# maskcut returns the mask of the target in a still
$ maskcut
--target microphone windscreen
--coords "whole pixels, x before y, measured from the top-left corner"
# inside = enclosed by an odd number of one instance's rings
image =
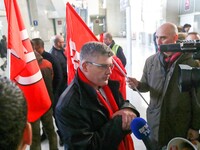
[[[131,126],[131,131],[133,132],[136,137],[137,138],[141,140],[144,139],[149,136],[150,132],[150,130],[148,126],[146,121],[142,118],[138,117],[136,117],[136,118],[132,120],[131,124],[130,128]]]

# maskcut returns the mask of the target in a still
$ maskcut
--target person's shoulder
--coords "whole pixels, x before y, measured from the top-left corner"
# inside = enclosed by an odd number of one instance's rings
[[[47,68],[52,70],[52,63],[46,59],[42,59],[42,61],[40,65],[41,70],[42,69],[46,69],[44,68],[48,69]]]
[[[123,50],[122,46],[118,45],[120,44],[112,43],[110,47],[112,47],[110,48],[114,50],[115,49],[117,54],[118,53],[121,52],[119,53],[123,52]]]
[[[57,49],[53,46],[52,47],[49,52],[50,54],[54,54],[55,53]]]
[[[151,54],[148,58],[147,56],[146,63],[146,64],[150,64],[157,63],[157,62],[159,59],[158,60],[159,55],[160,54],[156,53],[152,55]]]
[[[118,49],[119,50],[123,50],[122,46],[118,44],[117,43]]]
[[[114,43],[113,46],[115,46],[119,48],[123,48],[122,47],[120,44],[116,43]]]
[[[53,61],[55,61],[56,57],[52,54],[49,52],[44,51],[42,55],[43,57],[44,58],[52,62]]]
[[[150,60],[155,58],[159,56],[159,55],[160,54],[157,53],[153,54],[146,58],[148,59],[145,60]]]
[[[72,79],[72,81],[68,86],[63,92],[59,98],[59,100],[57,106],[61,108],[63,107],[67,107],[65,106],[69,105],[70,101],[74,101],[75,100],[75,96],[76,98],[79,94],[79,88],[78,88],[79,86],[77,84],[77,80],[75,77],[73,81]]]
[[[50,53],[51,49],[49,52],[45,51],[42,53],[45,55],[52,57],[52,54]]]
[[[50,67],[52,67],[52,66],[51,62],[46,59],[43,59],[43,63],[47,66]]]
[[[44,54],[43,58],[48,60],[52,65],[54,71],[56,71],[56,75],[61,74],[59,73],[61,70],[61,66],[59,62],[59,59],[54,55],[48,52],[44,52]]]

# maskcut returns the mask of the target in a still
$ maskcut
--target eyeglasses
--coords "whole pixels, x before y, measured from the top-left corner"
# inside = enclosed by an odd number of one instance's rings
[[[114,64],[99,64],[92,62],[88,61],[85,63],[89,63],[93,65],[103,69],[104,70],[111,69],[111,71],[114,67]]]

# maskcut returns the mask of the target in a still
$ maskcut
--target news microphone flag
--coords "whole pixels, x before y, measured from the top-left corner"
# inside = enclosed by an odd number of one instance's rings
[[[143,118],[137,117],[131,122],[131,129],[134,134],[137,138],[141,140],[142,139],[147,138],[145,137],[149,136],[150,132],[150,130],[147,123]]]
[[[140,140],[142,140],[145,145],[147,149],[148,150],[156,150],[153,145],[149,137],[150,133],[150,131],[149,127],[147,123],[143,118],[137,117],[136,118],[132,120],[131,125],[131,130],[136,137],[137,138]]]
[[[33,122],[37,120],[50,108],[51,104],[50,98],[47,91],[43,78],[34,53],[32,47],[27,31],[24,25],[22,17],[16,0],[4,0],[6,10],[6,14],[8,23],[8,54],[10,55],[8,60],[9,72],[9,78],[16,83],[23,92],[27,102],[28,110],[28,121]]]

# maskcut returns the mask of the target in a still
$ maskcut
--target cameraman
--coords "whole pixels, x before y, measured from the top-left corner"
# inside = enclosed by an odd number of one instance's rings
[[[189,32],[186,37],[185,40],[188,41],[193,41],[200,40],[200,37],[199,33],[195,32]],[[200,67],[200,60],[199,59],[195,61],[199,62],[198,63]]]
[[[178,85],[178,74],[179,64],[186,64],[193,67],[197,67],[198,63],[192,59],[190,54],[185,54],[178,52],[160,52],[160,44],[174,44],[178,39],[178,33],[177,26],[172,23],[164,23],[157,29],[156,34],[156,41],[158,45],[158,52],[150,57],[146,60],[141,80],[139,81],[134,78],[129,77],[127,81],[130,88],[134,89],[136,86],[140,92],[150,92],[150,103],[147,109],[147,121],[149,125],[151,131],[150,138],[153,143],[159,150],[163,147],[167,145],[170,140],[175,137],[180,137],[187,138],[191,141],[197,139],[199,135],[198,131],[200,128],[200,108],[197,104],[197,101],[199,101],[200,95],[196,96],[195,89],[193,89],[187,92],[180,92]]]
[[[186,37],[186,40],[200,40],[200,36],[199,33],[195,32],[189,32]]]
[[[189,32],[186,37],[186,40],[200,40],[200,34],[196,32]],[[196,60],[199,64],[200,67],[200,60]],[[199,142],[200,140],[200,135],[198,140]]]

